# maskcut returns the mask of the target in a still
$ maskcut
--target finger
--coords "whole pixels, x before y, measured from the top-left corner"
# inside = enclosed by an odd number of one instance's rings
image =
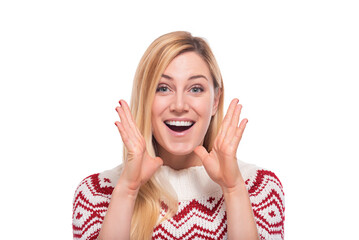
[[[232,117],[231,124],[231,126],[236,127],[238,126],[240,116],[242,108],[242,106],[243,105],[240,104],[236,105],[234,113]]]
[[[160,166],[164,165],[163,164],[163,162],[162,158],[158,157],[155,157],[154,161]]]
[[[211,158],[209,154],[206,149],[202,146],[197,146],[194,150],[195,154],[199,157],[202,162],[203,165],[209,176],[216,176],[220,168],[219,167],[219,163],[215,159]]]
[[[143,166],[147,168],[147,170],[151,170],[148,168],[152,168],[152,172],[154,172],[160,167],[163,165],[163,161],[162,158],[158,157],[153,158],[151,157],[147,159],[153,163],[148,165],[149,166],[144,166],[143,164]]]
[[[218,138],[217,143],[219,146],[222,145],[224,139],[228,129],[229,124],[230,125],[234,111],[237,105],[239,100],[237,99],[233,99],[231,102],[226,114],[224,118],[218,134]]]
[[[242,105],[238,104],[235,108],[235,110],[232,117],[231,123],[228,128],[226,134],[222,143],[222,145],[225,144],[231,144],[233,140],[233,138],[236,133],[236,129],[237,129],[240,116],[242,107]]]
[[[124,129],[127,133],[127,135],[131,136],[134,134],[131,134],[131,129],[127,118],[123,108],[121,107],[116,107],[116,111],[117,111],[121,121],[121,123],[124,128]]]
[[[121,137],[122,140],[125,145],[125,147],[129,150],[133,149],[133,144],[131,140],[131,139],[126,132],[126,131],[122,123],[117,121],[116,120],[115,124],[117,127],[120,133]]]
[[[194,150],[195,154],[199,157],[202,162],[204,161],[204,160],[208,155],[208,153],[206,149],[202,146],[197,146]]]
[[[208,156],[209,154],[206,149],[202,146],[197,146],[194,150],[194,152],[200,159],[206,169],[213,169],[214,165],[213,163]]]
[[[142,136],[139,132],[138,128],[132,124],[132,128],[131,125],[131,123],[133,123],[132,119],[133,120],[132,116],[127,116],[126,111],[125,113],[125,108],[121,106],[122,107],[116,107],[116,111],[117,111],[121,119],[121,121],[125,130],[126,131],[128,136],[133,139],[134,143],[135,141],[139,142],[142,140],[141,136]],[[123,103],[122,104],[123,106]]]
[[[121,106],[122,106],[126,116],[129,126],[133,130],[136,137],[139,138],[140,138],[141,135],[134,121],[134,119],[132,115],[131,111],[126,101],[122,100],[119,101],[119,102]]]
[[[236,98],[232,100],[230,104],[226,114],[223,121],[222,125],[224,128],[228,127],[228,126],[231,122],[233,115],[237,105],[238,105],[239,100]]]
[[[232,144],[234,145],[235,149],[237,149],[243,135],[243,133],[245,129],[248,122],[248,119],[243,119],[240,124],[239,127],[238,126],[235,132],[235,135],[233,139]]]
[[[156,171],[163,165],[163,160],[159,157],[152,158],[152,157],[147,156],[145,159],[146,162],[143,163],[141,167],[143,167],[142,168],[141,172],[144,174],[143,179],[147,180],[151,178]]]

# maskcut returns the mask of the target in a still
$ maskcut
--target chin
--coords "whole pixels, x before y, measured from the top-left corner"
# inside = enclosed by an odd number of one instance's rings
[[[167,151],[171,154],[180,156],[185,155],[191,154],[194,150],[196,146],[190,147],[186,143],[186,147],[182,146],[178,146],[174,147],[175,146],[170,146],[166,147],[166,151]]]

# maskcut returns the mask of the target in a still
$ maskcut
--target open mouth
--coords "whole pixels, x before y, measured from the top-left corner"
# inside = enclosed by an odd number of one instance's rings
[[[195,123],[196,122],[183,121],[185,122],[173,121],[165,121],[165,123],[167,126],[167,127],[176,132],[180,132],[185,131],[191,128]]]

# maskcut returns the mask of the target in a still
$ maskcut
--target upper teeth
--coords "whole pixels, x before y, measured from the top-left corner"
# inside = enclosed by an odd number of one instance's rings
[[[193,122],[189,121],[166,121],[165,123],[169,125],[178,126],[190,126],[194,123]]]

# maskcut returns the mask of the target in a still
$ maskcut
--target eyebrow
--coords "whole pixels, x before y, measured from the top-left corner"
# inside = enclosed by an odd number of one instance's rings
[[[202,76],[201,74],[192,76],[187,80],[192,80],[200,78],[203,78],[207,80],[208,82],[208,79],[203,75]],[[173,80],[173,78],[167,75],[163,74],[162,73],[162,77],[165,78],[169,80]]]

